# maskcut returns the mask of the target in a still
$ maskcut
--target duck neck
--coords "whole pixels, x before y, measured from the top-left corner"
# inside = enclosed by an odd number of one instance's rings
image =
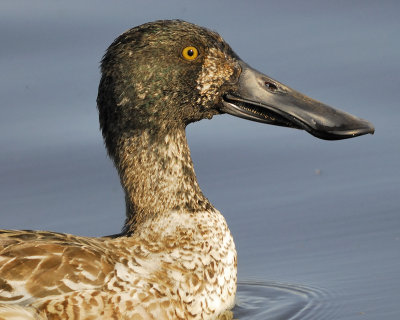
[[[197,181],[185,133],[185,128],[175,128],[167,130],[159,130],[151,129],[132,131],[121,139],[114,158],[120,177],[121,183],[125,192],[127,217],[123,231],[124,234],[132,234],[138,226],[148,219],[169,211],[179,212],[183,214],[209,210],[213,208],[209,201],[202,193]]]

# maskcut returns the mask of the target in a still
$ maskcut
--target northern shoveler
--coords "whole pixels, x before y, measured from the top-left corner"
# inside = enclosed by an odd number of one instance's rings
[[[237,261],[234,241],[224,218],[203,194],[197,182],[184,129],[190,123],[219,114],[227,113],[254,121],[305,130],[321,139],[342,139],[374,132],[373,126],[368,122],[320,103],[253,69],[240,59],[216,32],[179,20],[151,22],[131,29],[119,36],[111,45],[102,59],[101,70],[102,74],[97,101],[101,128],[107,150],[118,171],[125,194],[127,218],[122,232],[114,236],[93,238],[41,231],[0,231],[0,319],[212,319],[230,316],[228,310],[234,306]]]

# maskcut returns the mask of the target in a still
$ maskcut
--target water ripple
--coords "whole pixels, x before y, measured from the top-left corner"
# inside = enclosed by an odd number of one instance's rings
[[[291,320],[306,319],[310,320],[317,319],[322,319],[327,320],[335,318],[335,308],[332,302],[331,295],[326,291],[322,289],[303,285],[272,282],[239,282],[236,298],[236,304],[233,310],[235,319],[246,320],[246,319],[259,320],[284,320]]]

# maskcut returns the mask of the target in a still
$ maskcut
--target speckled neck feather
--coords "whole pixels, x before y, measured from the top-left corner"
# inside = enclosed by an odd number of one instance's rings
[[[212,208],[211,204],[204,196],[201,191],[196,178],[185,134],[184,128],[175,128],[170,130],[158,130],[132,131],[130,135],[122,138],[116,150],[116,165],[121,179],[121,183],[125,191],[127,219],[124,228],[124,233],[130,234],[140,224],[160,213],[173,210],[184,214],[189,212],[204,211]]]

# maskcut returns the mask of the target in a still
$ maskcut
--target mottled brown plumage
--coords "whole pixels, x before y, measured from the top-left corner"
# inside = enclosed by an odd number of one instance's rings
[[[107,238],[90,238],[46,232],[20,231],[5,231],[0,234],[0,242],[2,246],[0,265],[0,303],[11,303],[34,308],[38,314],[43,313],[50,319],[187,319],[208,318],[224,314],[227,307],[232,307],[236,277],[236,257],[231,248],[235,247],[225,222],[218,212],[210,212],[205,214],[189,213],[182,217],[180,213],[161,214],[147,223],[131,237]],[[221,310],[221,304],[226,307]]]

